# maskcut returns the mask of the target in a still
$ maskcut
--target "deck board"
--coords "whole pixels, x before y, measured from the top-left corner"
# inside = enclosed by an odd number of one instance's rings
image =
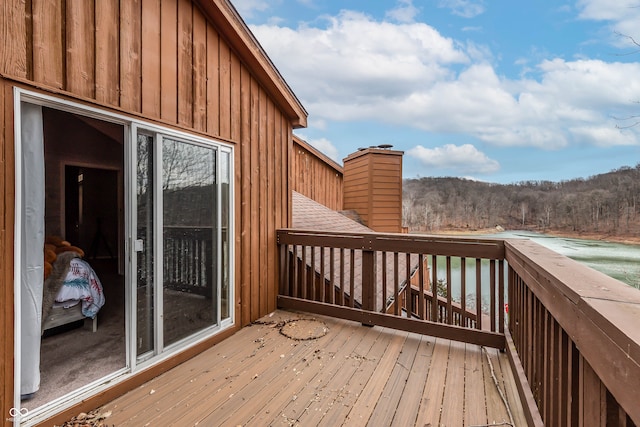
[[[465,352],[465,376],[464,399],[465,404],[464,425],[481,425],[488,424],[486,400],[479,397],[485,395],[485,383],[483,365],[483,352],[477,346],[471,345],[466,345]]]
[[[182,425],[302,426],[427,425],[478,425],[509,420],[503,401],[491,376],[490,357],[498,384],[511,408],[516,425],[526,425],[506,355],[495,350],[484,351],[478,346],[378,327],[365,327],[357,323],[301,313],[277,311],[273,317],[265,318],[199,355],[104,406],[102,412],[111,411],[107,424],[121,426],[168,425],[175,423]],[[326,336],[311,340],[293,340],[280,334],[280,327],[286,320],[313,317],[328,326]]]
[[[301,392],[296,395],[296,399],[291,399],[288,405],[283,409],[282,414],[304,425],[317,425],[332,404],[339,397],[339,390],[334,388],[345,380],[339,374],[345,375],[345,367],[349,366],[356,349],[362,342],[365,335],[357,334],[351,336],[345,343],[339,342],[337,346],[332,347],[329,353],[329,358],[324,362],[311,380]]]
[[[391,426],[400,427],[412,425],[416,424],[416,415],[422,401],[415,396],[422,396],[423,394],[428,375],[431,365],[431,360],[434,347],[434,339],[429,337],[422,336],[420,342],[403,394],[397,408]]]
[[[452,341],[450,345],[449,359],[447,364],[445,386],[439,426],[462,426],[464,423],[464,405],[465,367],[464,363],[465,357],[465,344]]]

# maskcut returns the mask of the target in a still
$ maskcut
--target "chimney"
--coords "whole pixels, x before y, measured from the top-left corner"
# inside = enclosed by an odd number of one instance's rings
[[[403,152],[391,150],[392,145],[381,145],[376,147],[362,148],[344,159],[344,169],[343,182],[344,194],[343,209],[356,211],[366,226],[378,232],[391,232],[398,233],[402,232],[402,160]]]

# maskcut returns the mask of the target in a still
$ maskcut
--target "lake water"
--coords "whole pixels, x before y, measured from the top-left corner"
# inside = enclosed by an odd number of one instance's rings
[[[580,239],[557,237],[523,231],[510,231],[495,234],[487,237],[508,238],[526,238],[584,264],[609,276],[636,287],[640,287],[640,245],[635,245]]]
[[[614,278],[635,287],[640,288],[640,245],[631,245],[590,240],[556,237],[524,231],[510,231],[493,234],[469,236],[477,239],[482,237],[508,239],[523,238],[531,240],[554,251],[573,259]],[[460,301],[461,288],[460,259],[453,257],[452,261],[452,296],[454,300]],[[475,290],[475,260],[468,259],[466,265],[466,292],[471,299]],[[446,257],[438,257],[438,278],[446,281]],[[483,284],[489,283],[489,261],[483,261],[482,268]],[[487,307],[489,303],[489,287],[483,285],[482,290],[483,306]]]

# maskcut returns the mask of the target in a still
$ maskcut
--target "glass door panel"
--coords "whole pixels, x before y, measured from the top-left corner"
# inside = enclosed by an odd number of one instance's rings
[[[155,307],[154,276],[154,256],[153,252],[154,244],[153,236],[154,232],[154,178],[154,163],[153,136],[139,134],[137,138],[137,156],[136,179],[137,207],[137,225],[136,240],[134,244],[134,250],[136,254],[137,267],[136,310],[136,355],[140,356],[155,349],[154,341],[155,332],[154,325]]]
[[[220,191],[221,195],[220,200],[221,240],[221,316],[222,320],[230,318],[230,305],[231,297],[230,274],[230,241],[229,241],[231,221],[230,212],[230,196],[231,174],[230,153],[221,150],[220,155]]]
[[[218,221],[216,185],[216,150],[163,137],[162,147],[163,251],[163,312],[162,317],[163,345],[166,346],[218,323],[218,280],[217,276],[218,250]]]

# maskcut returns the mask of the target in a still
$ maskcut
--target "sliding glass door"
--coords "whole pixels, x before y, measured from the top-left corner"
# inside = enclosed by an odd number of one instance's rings
[[[231,322],[230,245],[228,232],[231,222],[231,151],[225,147],[145,130],[137,130],[136,141],[136,212],[134,216],[137,223],[133,246],[135,253],[137,283],[135,288],[136,352],[138,360],[151,358],[205,331],[217,329],[225,322]]]

